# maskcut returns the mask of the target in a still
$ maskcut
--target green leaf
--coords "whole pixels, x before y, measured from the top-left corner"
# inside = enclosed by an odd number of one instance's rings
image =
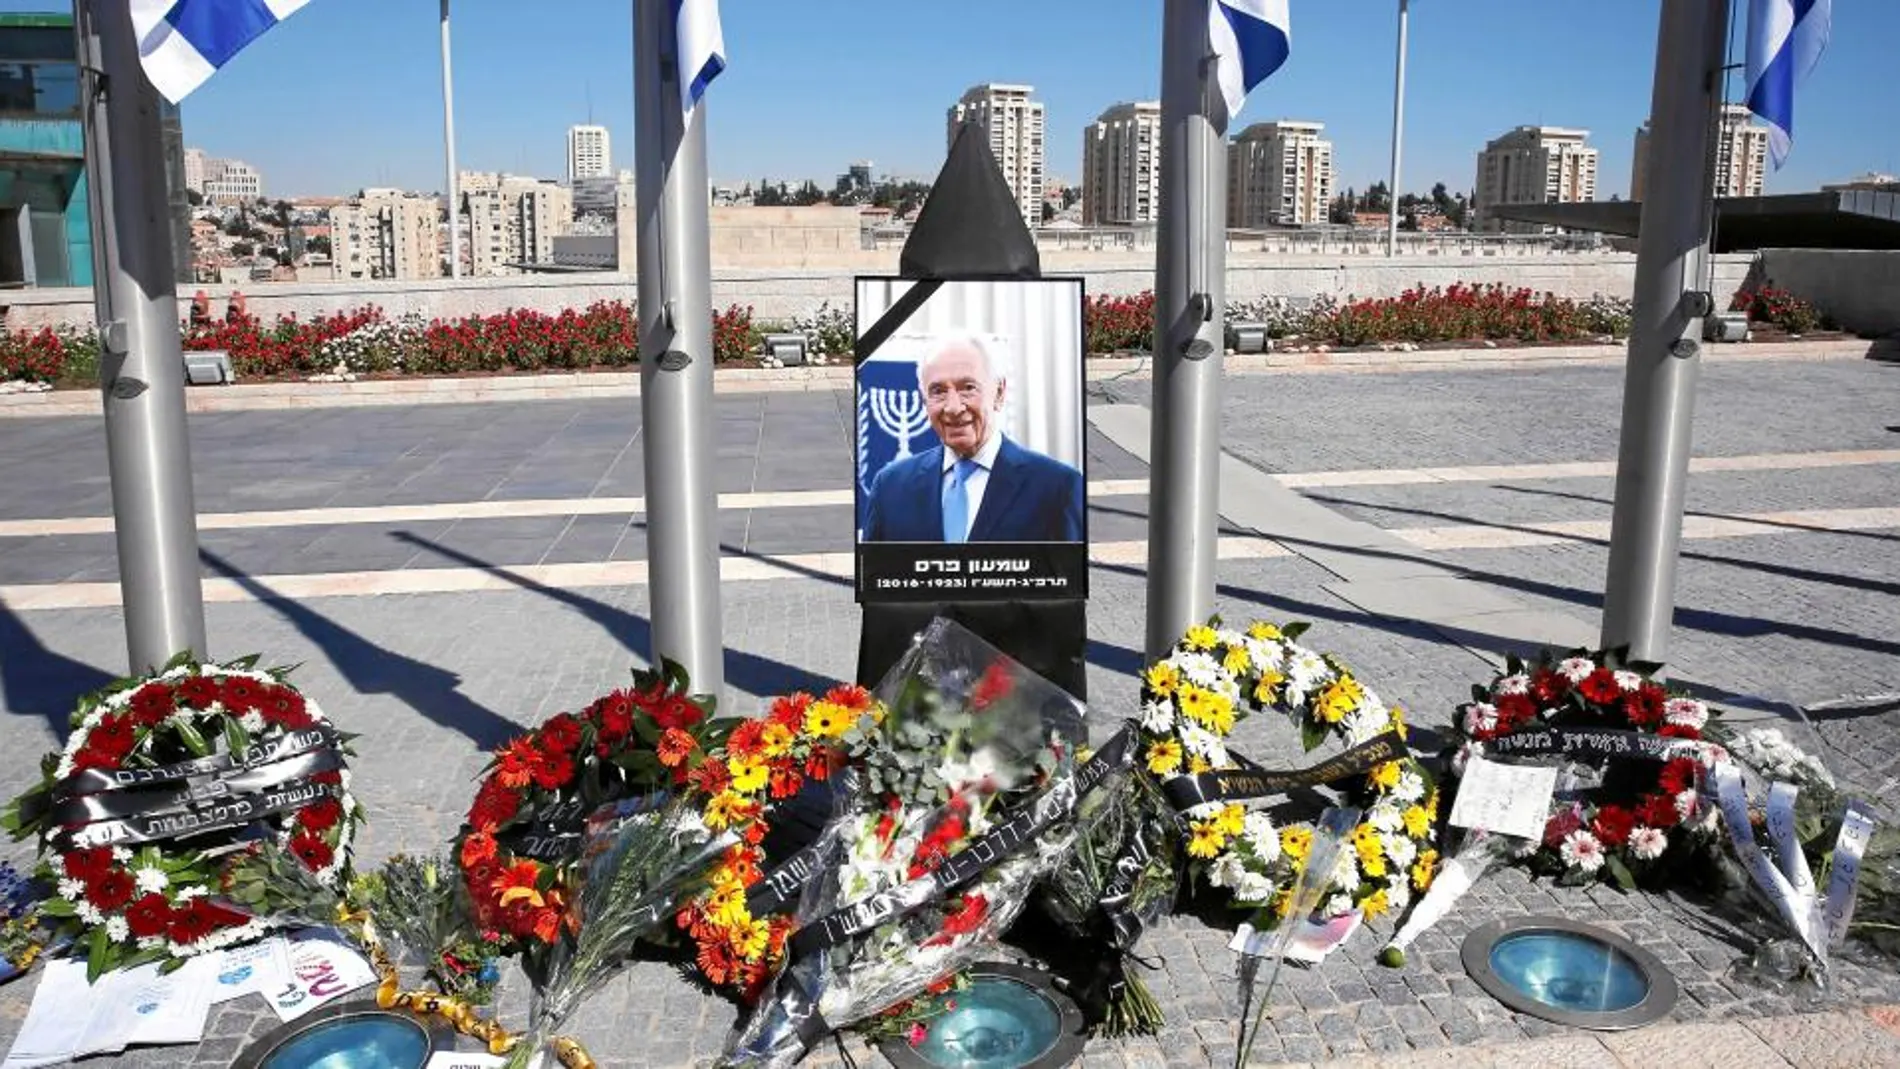
[[[1506,675],[1522,674],[1525,670],[1525,666],[1521,658],[1516,653],[1508,653],[1506,656]]]
[[[1280,629],[1285,639],[1289,641],[1296,641],[1311,628],[1311,623],[1302,621],[1295,621],[1287,624]]]
[[[1301,740],[1305,751],[1310,752],[1327,740],[1329,733],[1329,728],[1323,723],[1307,717],[1302,719],[1301,726]]]
[[[1633,875],[1620,857],[1613,853],[1605,853],[1605,860],[1606,866],[1610,874],[1620,889],[1626,892],[1634,891],[1636,887],[1636,882]]]
[[[260,653],[252,653],[224,663],[226,667],[246,671],[253,670],[262,657]]]
[[[88,984],[95,983],[109,968],[108,955],[111,944],[103,924],[92,927],[88,941],[87,970]]]
[[[55,895],[41,901],[37,907],[40,913],[47,916],[62,918],[76,918],[76,909],[74,903],[62,897]]]
[[[229,752],[234,755],[243,753],[250,746],[250,738],[248,732],[237,718],[226,716],[223,721],[223,733],[225,744]]]
[[[194,757],[210,756],[213,752],[211,746],[188,720],[181,718],[175,722],[175,729],[181,742]]]

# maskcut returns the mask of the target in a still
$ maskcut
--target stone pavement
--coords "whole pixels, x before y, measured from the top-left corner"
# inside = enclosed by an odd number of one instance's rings
[[[599,400],[194,415],[200,511],[238,517],[203,536],[207,576],[234,578],[238,596],[207,607],[213,650],[305,665],[295,678],[346,729],[368,735],[354,767],[371,822],[360,843],[364,861],[445,843],[458,824],[485,746],[615,684],[648,646],[647,589],[638,581],[554,587],[509,570],[553,563],[636,561],[645,553],[641,516],[616,502],[644,489],[637,405]],[[1890,1064],[1885,1047],[1858,1061],[1817,1061],[1815,1036],[1859,1007],[1900,1003],[1892,966],[1844,962],[1824,1003],[1767,990],[1730,975],[1752,933],[1693,900],[1554,887],[1509,871],[1486,880],[1396,971],[1375,964],[1379,932],[1363,934],[1319,968],[1283,973],[1257,1060],[1314,1063],[1356,1056],[1537,1064],[1695,1064],[1779,1052],[1758,1064]],[[1900,781],[1900,609],[1891,561],[1900,523],[1868,528],[1895,502],[1900,366],[1838,361],[1712,364],[1703,371],[1694,452],[1734,462],[1690,479],[1690,509],[1715,516],[1825,516],[1685,542],[1673,665],[1741,708],[1793,703],[1815,708],[1816,745],[1839,773],[1877,797]],[[1347,520],[1403,540],[1401,572],[1425,565],[1540,617],[1595,629],[1604,548],[1588,540],[1448,550],[1420,549],[1419,529],[1510,533],[1533,524],[1608,519],[1611,479],[1538,467],[1613,459],[1621,374],[1617,368],[1569,367],[1513,371],[1234,376],[1223,388],[1226,450],[1324,509],[1330,532]],[[96,417],[0,421],[0,696],[0,782],[14,789],[59,736],[72,696],[117,674],[124,640],[111,607],[20,609],[28,599],[116,577],[111,535],[98,525],[51,523],[106,515],[109,497]],[[1390,603],[1368,609],[1336,566],[1369,555],[1283,528],[1271,551],[1223,561],[1217,608],[1229,618],[1311,619],[1310,643],[1340,654],[1422,726],[1444,725],[1452,708],[1490,669],[1479,653],[1509,630],[1448,632]],[[849,396],[824,391],[720,396],[720,488],[722,541],[732,558],[793,560],[844,548],[850,519]],[[1673,1026],[1602,1039],[1510,1013],[1478,991],[1457,962],[1459,940],[1487,919],[1531,912],[1590,918],[1654,950],[1684,984]],[[850,675],[859,616],[847,581],[816,567],[806,576],[725,584],[729,707],[749,713],[763,696]],[[1234,962],[1222,933],[1186,916],[1165,922],[1143,947],[1164,964],[1148,978],[1171,1021],[1160,1038],[1092,1044],[1090,1066],[1231,1064],[1238,1009]],[[605,1066],[703,1065],[717,1052],[735,1012],[657,961],[637,965],[598,994],[572,1022]],[[1094,570],[1088,678],[1102,733],[1132,708],[1145,583],[1138,552]],[[1146,466],[1099,430],[1090,436],[1091,525],[1097,542],[1144,538]],[[155,1048],[87,1065],[220,1066],[275,1022],[259,1002],[220,1006],[199,1049]],[[272,586],[340,572],[417,573],[413,593],[277,598]],[[1253,498],[1227,501],[1230,537],[1246,536],[1241,514],[1271,528],[1270,491],[1241,478]],[[0,987],[0,1043],[18,1028],[35,980]],[[1291,745],[1257,717],[1240,748],[1269,764]],[[1142,402],[1146,383],[1097,383],[1091,403]],[[504,577],[501,590],[459,590],[443,578],[457,570]],[[501,999],[505,1020],[524,1019],[525,987],[511,975]],[[1461,480],[1426,471],[1505,465]]]

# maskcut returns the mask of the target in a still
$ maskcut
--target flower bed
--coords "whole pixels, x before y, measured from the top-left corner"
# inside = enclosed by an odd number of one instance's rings
[[[1729,310],[1745,312],[1751,323],[1764,323],[1782,330],[1791,335],[1802,335],[1812,332],[1823,325],[1823,317],[1812,303],[1787,291],[1766,285],[1752,289],[1745,288],[1736,292]]]

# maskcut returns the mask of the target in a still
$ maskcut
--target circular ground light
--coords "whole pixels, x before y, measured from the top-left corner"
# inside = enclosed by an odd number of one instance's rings
[[[323,1007],[272,1031],[241,1054],[232,1069],[423,1069],[443,1036],[415,1016],[404,1012],[380,1009],[372,1002],[352,1002]]]
[[[1647,1024],[1667,1015],[1679,996],[1678,982],[1654,956],[1619,935],[1562,918],[1520,917],[1491,922],[1473,931],[1462,945],[1462,961],[1469,975],[1489,994],[1513,1010],[1556,1023],[1597,1030],[1623,1030]]]
[[[955,1000],[955,1007],[930,1020],[926,1040],[914,1047],[898,1039],[879,1048],[897,1069],[1054,1069],[1072,1062],[1081,1052],[1085,1039],[1083,1015],[1073,1001],[1054,988],[1050,973],[1011,963],[983,963],[966,970],[972,983],[968,989],[942,998]]]

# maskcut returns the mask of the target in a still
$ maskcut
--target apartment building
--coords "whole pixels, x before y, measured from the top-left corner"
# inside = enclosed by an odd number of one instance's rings
[[[1334,151],[1332,143],[1321,136],[1325,126],[1316,122],[1281,120],[1250,125],[1228,145],[1227,209],[1229,227],[1257,229],[1279,226],[1297,226],[1325,223],[1334,193]]]
[[[1543,126],[1520,126],[1489,142],[1478,156],[1474,206],[1477,217],[1476,229],[1489,232],[1538,233],[1553,229],[1536,224],[1518,223],[1497,218],[1487,209],[1506,204],[1587,202],[1596,199],[1598,150],[1586,144],[1588,130]]]
[[[1084,131],[1082,195],[1082,224],[1089,226],[1138,226],[1156,223],[1159,211],[1161,109],[1158,102],[1120,103],[1106,110]]]
[[[396,189],[368,189],[356,202],[331,209],[330,233],[334,278],[344,280],[437,278],[442,274],[438,242],[440,207],[437,197],[407,193]]]
[[[553,237],[570,232],[574,215],[573,191],[551,181],[508,175],[486,175],[464,185],[469,234],[470,273],[475,276],[522,274],[521,264],[553,262]]]
[[[215,203],[248,203],[264,196],[261,174],[242,160],[203,158],[199,166],[202,177],[200,191],[207,201]],[[191,165],[187,162],[187,174]]]
[[[1712,194],[1716,197],[1752,197],[1763,195],[1768,156],[1768,128],[1757,121],[1745,105],[1730,104],[1723,107],[1717,132],[1716,164],[1712,182]],[[1650,129],[1646,121],[1635,133],[1630,200],[1642,201],[1647,183]]]
[[[948,109],[946,146],[953,143],[960,127],[969,122],[987,131],[989,144],[1021,209],[1026,224],[1032,228],[1040,226],[1045,175],[1045,105],[1030,98],[1032,86],[991,83],[971,87],[955,105]]]
[[[612,176],[609,132],[606,127],[595,125],[576,125],[569,128],[567,135],[568,162],[567,173],[569,185],[584,179],[608,178]]]

